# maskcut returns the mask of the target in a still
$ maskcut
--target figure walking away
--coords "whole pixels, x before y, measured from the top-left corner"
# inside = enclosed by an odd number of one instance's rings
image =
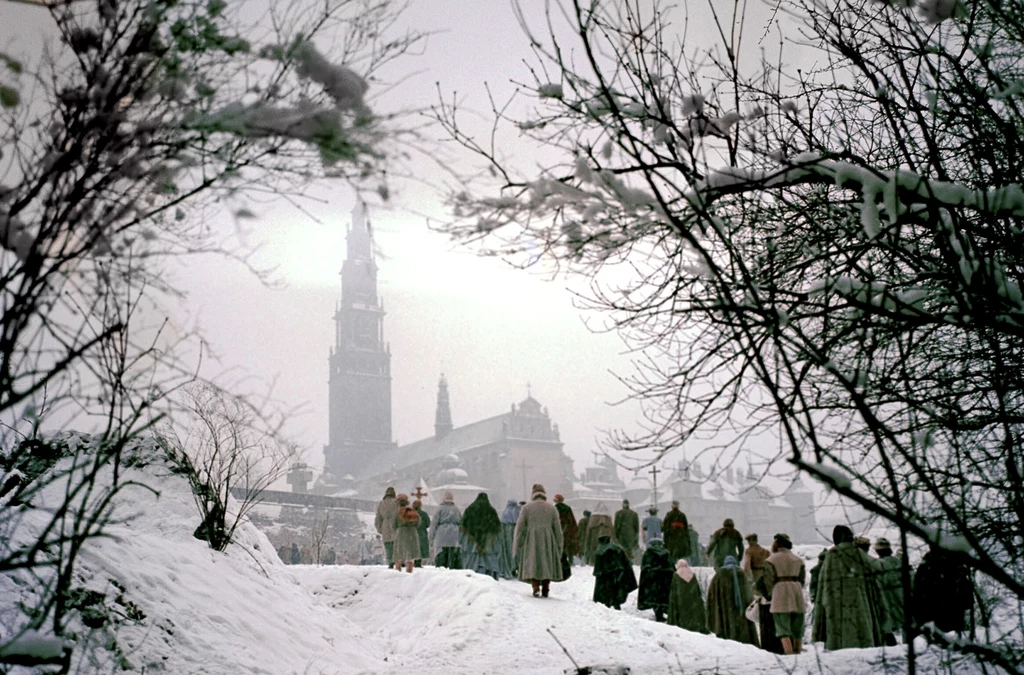
[[[707,554],[713,562],[716,569],[722,567],[726,557],[731,556],[736,560],[741,560],[743,555],[743,537],[736,528],[731,518],[726,518],[723,523],[723,527],[715,531],[711,536],[707,550]]]
[[[641,526],[645,547],[652,539],[662,539],[662,525],[661,520],[657,515],[658,509],[652,506],[648,510],[648,516],[643,519]]]
[[[973,605],[973,582],[967,568],[949,553],[933,545],[925,554],[914,577],[913,598],[914,620],[919,627],[931,621],[939,631],[963,633],[966,627],[966,615]]]
[[[664,543],[674,561],[690,556],[689,525],[686,515],[679,509],[680,501],[672,501],[671,506],[662,523],[662,528]]]
[[[610,535],[601,535],[595,555],[594,570],[595,581],[593,601],[618,610],[625,601],[630,593],[637,588],[637,583],[631,562],[622,547],[612,541]]]
[[[435,566],[452,569],[461,569],[460,527],[462,520],[462,513],[454,503],[454,498],[452,492],[448,491],[444,493],[442,504],[435,515],[434,526],[431,536],[435,554]]]
[[[654,609],[656,622],[664,622],[669,603],[672,580],[675,568],[668,551],[660,537],[647,541],[647,548],[642,557],[637,606],[639,610]]]
[[[394,559],[394,569],[401,570],[403,565],[408,573],[412,573],[415,561],[420,556],[419,538],[417,529],[419,517],[415,510],[409,504],[409,497],[403,493],[398,495],[396,500],[398,508],[394,521],[394,525],[396,532],[393,551]]]
[[[771,601],[770,607],[775,629],[775,634],[781,641],[784,654],[799,654],[802,650],[806,608],[804,599],[803,588],[806,581],[806,569],[804,561],[798,556],[792,553],[792,542],[786,534],[776,534],[773,543],[773,553],[766,559],[763,571],[764,584]]]
[[[755,624],[745,616],[745,609],[753,601],[753,593],[750,584],[734,556],[728,554],[717,571],[708,589],[707,620],[709,630],[717,636],[721,638],[759,646]]]
[[[570,506],[564,503],[564,497],[560,494],[556,494],[554,500],[556,508],[558,512],[563,535],[563,555],[567,557],[569,565],[572,565],[574,558],[579,552],[578,526],[573,512]]]
[[[474,501],[466,509],[463,515],[461,527],[462,539],[462,561],[464,568],[488,575],[497,580],[500,566],[499,538],[502,530],[500,519],[495,509],[490,503],[486,493],[481,492]]]
[[[384,544],[386,564],[390,567],[394,561],[394,545],[397,534],[394,523],[399,508],[394,487],[388,487],[381,501],[378,505],[375,518],[375,528],[382,538]]]
[[[604,535],[613,535],[614,529],[613,523],[607,508],[603,503],[599,503],[590,518],[587,528],[586,544],[584,549],[585,553],[585,564],[594,565],[596,553],[599,544],[600,537]]]
[[[430,559],[430,545],[428,531],[431,521],[429,514],[422,509],[422,502],[418,499],[413,502],[412,506],[419,518],[417,529],[420,551],[420,556],[415,562],[415,567],[421,567],[423,562]]]
[[[583,515],[578,524],[577,534],[579,545],[579,556],[582,564],[588,564],[586,554],[587,533],[591,514],[591,510],[584,510]]]
[[[700,633],[707,633],[705,604],[702,598],[699,583],[693,570],[685,558],[680,558],[675,564],[675,569],[671,583],[668,614],[668,624],[687,630]]]
[[[837,525],[833,531],[834,546],[826,554],[818,581],[812,638],[816,642],[825,642],[825,650],[882,646],[881,618],[884,614],[883,601],[876,585],[879,568],[876,562],[855,545],[853,531],[843,525]]]
[[[531,583],[534,597],[549,597],[551,581],[561,581],[563,577],[561,564],[562,546],[562,532],[558,512],[555,507],[547,502],[545,488],[539,484],[534,484],[532,488],[532,497],[530,502],[522,507],[514,535],[515,550],[519,562],[518,579]]]
[[[517,562],[514,544],[514,534],[521,508],[515,499],[509,499],[500,517],[502,528],[500,552],[500,576],[504,579],[510,579],[515,578],[517,570]]]
[[[623,499],[622,508],[615,514],[614,527],[614,536],[617,543],[623,548],[630,561],[634,559],[636,551],[639,545],[639,516],[630,508],[628,499]]]

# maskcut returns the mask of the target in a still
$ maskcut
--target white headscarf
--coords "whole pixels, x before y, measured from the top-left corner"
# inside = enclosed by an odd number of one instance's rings
[[[676,564],[676,574],[686,582],[689,582],[693,577],[695,573],[688,563],[687,559],[679,559]]]

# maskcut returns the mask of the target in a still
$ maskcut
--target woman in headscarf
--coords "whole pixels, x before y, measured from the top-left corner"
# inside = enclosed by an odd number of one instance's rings
[[[612,536],[614,532],[614,527],[611,517],[608,513],[607,507],[603,503],[599,503],[591,516],[586,529],[586,540],[583,548],[585,563],[589,565],[593,565],[597,548],[599,543],[599,538],[604,535]]]
[[[669,601],[668,616],[668,624],[699,633],[707,633],[705,616],[706,612],[699,584],[694,571],[685,558],[680,558],[675,565],[675,572],[672,577]]]
[[[707,607],[708,627],[712,633],[721,638],[759,646],[756,627],[745,615],[745,609],[753,600],[753,594],[750,584],[734,556],[728,555],[723,560],[709,586]]]
[[[419,520],[417,512],[410,506],[408,496],[404,494],[398,494],[397,499],[398,510],[394,520],[395,529],[397,533],[394,548],[394,568],[400,571],[403,565],[408,573],[412,573],[415,561],[420,558],[420,552],[418,532],[417,528]]]
[[[499,539],[502,529],[498,514],[490,503],[486,493],[481,492],[473,503],[466,508],[460,529],[462,536],[462,561],[465,568],[491,576],[497,581],[500,568]]]
[[[434,525],[431,535],[435,553],[435,566],[461,570],[460,527],[462,520],[462,513],[454,503],[454,498],[452,492],[446,491],[443,497],[443,501],[433,521]]]
[[[515,577],[517,569],[514,545],[514,532],[520,513],[520,508],[516,499],[509,499],[500,517],[502,530],[500,540],[500,576],[505,579],[511,579]]]

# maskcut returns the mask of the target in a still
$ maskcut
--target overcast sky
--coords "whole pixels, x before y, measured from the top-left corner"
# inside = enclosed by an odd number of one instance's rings
[[[627,372],[629,361],[617,336],[591,332],[584,321],[601,326],[604,317],[580,315],[563,279],[549,280],[543,274],[514,270],[500,260],[477,257],[429,231],[424,213],[445,217],[442,199],[423,184],[398,183],[391,210],[371,211],[380,252],[379,291],[386,308],[385,335],[392,349],[393,436],[404,444],[432,434],[438,376],[446,373],[456,426],[504,412],[526,396],[529,382],[535,397],[549,408],[578,474],[591,461],[602,429],[633,426],[638,415],[634,405],[610,407],[626,393],[609,371]],[[208,373],[231,368],[274,383],[277,398],[306,410],[291,421],[291,430],[306,449],[306,460],[319,468],[327,435],[327,360],[333,337],[332,314],[341,294],[339,273],[344,256],[344,235],[355,196],[342,185],[324,183],[312,189],[305,213],[284,202],[259,205],[259,219],[247,223],[247,242],[264,244],[258,261],[277,266],[283,289],[267,289],[236,264],[206,258],[200,266],[188,262],[176,272],[189,296],[176,321],[183,326],[197,320],[219,360],[207,363]],[[436,102],[439,89],[447,98],[456,95],[484,128],[487,109],[486,84],[501,102],[512,92],[511,80],[529,81],[524,60],[533,61],[508,0],[483,1],[414,0],[405,17],[410,27],[433,33],[423,54],[400,62],[408,78],[373,104],[382,108],[426,107]],[[4,48],[15,52],[36,44],[50,28],[45,10],[2,2]],[[705,3],[692,3],[689,32],[695,46],[714,35]],[[771,8],[753,1],[754,22],[763,29]],[[542,0],[524,2],[527,16],[541,19]],[[718,11],[732,11],[732,0],[711,0]],[[426,176],[437,168],[425,160],[416,168]]]

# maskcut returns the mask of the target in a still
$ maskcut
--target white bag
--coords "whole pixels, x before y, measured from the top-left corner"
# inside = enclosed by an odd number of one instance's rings
[[[756,597],[745,610],[745,615],[748,620],[756,624],[759,623],[760,614],[759,613],[759,601]]]

